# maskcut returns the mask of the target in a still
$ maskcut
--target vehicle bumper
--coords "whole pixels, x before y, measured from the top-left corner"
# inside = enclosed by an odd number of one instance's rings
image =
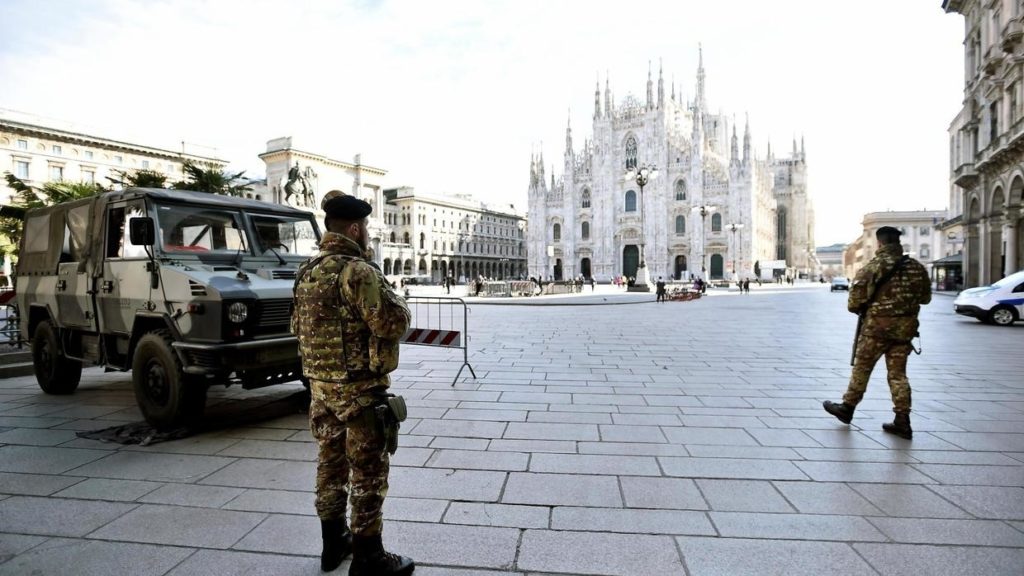
[[[978,318],[982,318],[986,317],[989,311],[973,305],[954,304],[954,311],[958,314]]]
[[[184,342],[176,342],[172,345],[183,362],[183,369],[186,373],[200,375],[263,370],[285,367],[300,366],[301,362],[298,349],[298,339],[293,336],[282,337],[228,344],[204,344]]]

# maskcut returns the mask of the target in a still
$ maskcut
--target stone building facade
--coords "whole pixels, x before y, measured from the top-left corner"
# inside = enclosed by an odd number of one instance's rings
[[[813,274],[814,213],[807,189],[806,157],[802,146],[786,158],[756,158],[749,123],[745,123],[741,145],[733,117],[712,111],[705,99],[705,73],[701,59],[697,72],[696,98],[686,103],[673,85],[668,96],[660,69],[656,89],[649,70],[645,100],[629,95],[616,103],[607,79],[602,100],[600,84],[595,88],[592,139],[585,140],[581,149],[574,148],[572,129],[568,125],[560,177],[551,165],[550,182],[542,153],[531,158],[529,189],[529,275],[560,279],[582,275],[604,281],[618,275],[633,276],[637,271],[642,248],[651,278],[729,278],[753,276],[755,262],[782,259],[796,272]],[[625,171],[655,164],[660,174],[642,188],[623,179]],[[703,217],[699,210],[702,206],[716,209]]]
[[[954,241],[962,233],[964,287],[988,284],[1024,267],[1024,235],[1019,231],[1024,223],[1024,94],[1024,13],[1020,0],[943,0],[942,7],[946,12],[964,15],[964,40],[965,58],[963,107],[950,124],[950,207],[946,229]]]
[[[420,192],[411,187],[384,188],[386,170],[364,164],[357,154],[350,163],[294,147],[290,137],[268,140],[266,152],[259,156],[266,165],[266,187],[271,201],[313,211],[322,223],[321,198],[330,190],[338,189],[367,201],[374,208],[367,225],[376,262],[388,276],[425,276],[437,283],[444,277],[462,279],[480,276],[503,279],[525,276],[525,218],[512,207],[505,208],[490,206],[465,195],[449,196]]]
[[[902,231],[901,240],[904,252],[922,263],[931,272],[932,262],[944,256],[945,237],[941,225],[946,218],[947,210],[923,210],[921,211],[895,211],[877,212],[865,214],[862,222],[863,230],[861,235],[846,247],[844,259],[846,275],[850,278],[854,277],[861,267],[873,258],[878,248],[875,232],[883,226],[891,226]]]

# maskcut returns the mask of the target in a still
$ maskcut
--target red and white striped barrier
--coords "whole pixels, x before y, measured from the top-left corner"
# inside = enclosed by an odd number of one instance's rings
[[[457,331],[423,329],[417,328],[411,328],[402,336],[401,343],[460,348],[461,348],[461,332]]]

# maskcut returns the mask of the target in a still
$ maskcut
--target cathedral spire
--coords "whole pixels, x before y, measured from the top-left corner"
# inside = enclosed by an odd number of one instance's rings
[[[672,79],[671,86],[671,99],[674,103],[676,100],[676,94],[675,85],[674,74]]]
[[[647,101],[646,99],[647,109],[649,110],[653,109],[654,105],[653,94],[653,84],[651,74],[651,61],[649,60],[648,74],[647,85]]]
[[[800,152],[801,160],[805,160],[805,154],[804,137],[805,136],[801,135],[800,148]]]
[[[772,152],[770,138],[769,139],[767,145],[767,160],[772,162],[773,158],[773,154]]]
[[[792,154],[792,159],[797,159],[798,155],[797,143],[796,140],[795,136],[793,137]]]
[[[703,45],[699,44],[699,62],[697,74],[697,94],[695,102],[695,106],[700,108],[703,111],[705,104],[705,73],[703,65],[702,46]]]
[[[572,155],[573,151],[572,140],[571,117],[571,109],[570,107],[568,114],[566,133],[566,148],[565,152],[568,157]]]
[[[751,153],[751,132],[749,122],[749,115],[746,113],[744,134],[743,153],[743,162],[748,163],[753,160]]]
[[[740,161],[738,145],[738,139],[737,135],[735,121],[734,117],[733,126],[733,131],[731,141],[731,152],[730,165],[738,165]]]
[[[599,119],[601,116],[600,86],[599,81],[599,72],[598,75],[595,86],[594,115],[594,119]]]
[[[610,73],[606,71],[605,101],[605,118],[611,118],[612,114],[612,100],[610,88]]]
[[[536,186],[537,182],[536,159],[535,155],[531,149],[530,172],[530,184],[531,188]]]
[[[663,69],[663,65],[661,60],[659,57],[659,69],[658,92],[658,108],[663,110],[664,106],[664,98],[665,94],[664,90]]]

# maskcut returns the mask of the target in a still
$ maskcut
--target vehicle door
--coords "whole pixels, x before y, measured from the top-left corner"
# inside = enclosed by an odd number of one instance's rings
[[[56,289],[56,300],[59,317],[63,326],[93,332],[97,330],[97,321],[92,299],[94,293],[86,265],[86,248],[89,244],[88,227],[92,208],[92,204],[84,204],[64,212],[63,243],[58,265]]]
[[[1008,296],[1016,308],[1018,319],[1024,319],[1024,282],[1021,282],[1012,289],[1012,293]]]
[[[151,276],[147,268],[149,260],[145,247],[131,244],[129,238],[129,223],[131,219],[147,215],[143,200],[131,200],[112,203],[108,206],[105,221],[102,271],[96,279],[96,297],[99,311],[100,329],[105,334],[130,335],[137,312],[145,312],[152,308],[151,295]]]

